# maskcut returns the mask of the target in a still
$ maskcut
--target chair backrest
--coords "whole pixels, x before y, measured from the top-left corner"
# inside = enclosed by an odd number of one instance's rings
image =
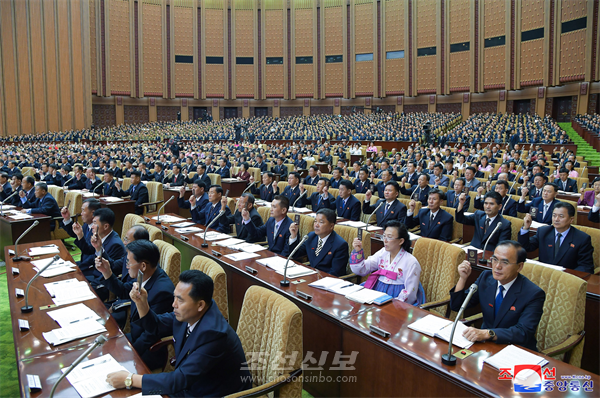
[[[422,207],[422,203],[420,201],[416,200],[415,203],[415,209],[414,214],[418,214],[418,213]],[[398,198],[399,201],[404,204],[407,208],[408,209],[409,204],[411,200],[409,199],[402,198]]]
[[[577,213],[577,201],[573,201],[569,200],[560,199],[560,202],[570,203],[574,208],[575,210],[575,218],[574,216],[572,225],[577,225],[577,220],[578,216]]]
[[[65,199],[66,203],[63,205],[69,204],[70,201],[70,204],[68,210],[72,216],[76,214],[80,214],[81,212],[83,198],[81,193],[77,192],[68,192],[66,195]]]
[[[248,170],[249,174],[253,176],[255,181],[258,183],[262,182],[261,181],[261,172],[260,168],[258,168],[250,167]]]
[[[258,213],[260,214],[264,224],[266,224],[267,221],[270,217],[270,207],[264,206],[258,206],[257,209]]]
[[[56,200],[57,203],[59,208],[62,208],[64,205],[64,191],[62,187],[54,186],[48,186],[48,193],[50,193],[52,197]]]
[[[424,288],[426,297],[428,302],[432,302],[444,299],[449,297],[449,292],[458,280],[458,273],[457,268],[460,263],[465,260],[466,253],[460,248],[445,242],[422,237],[417,240],[413,249],[413,254],[421,266],[421,272],[420,281]],[[430,310],[444,316],[446,312],[446,306],[441,306]]]
[[[463,224],[457,222],[455,218],[456,213],[456,209],[451,207],[441,206],[440,208],[446,211],[453,216],[453,225],[452,236],[451,240],[454,241],[458,239],[462,239],[463,235]]]
[[[334,231],[344,239],[348,243],[349,255],[353,249],[352,245],[354,240],[358,235],[358,228],[346,226],[338,225],[334,225]],[[363,239],[362,239],[365,258],[371,256],[371,237],[369,232],[363,230]],[[347,265],[346,270],[348,274],[353,273],[349,265]]]
[[[213,280],[214,284],[213,298],[223,316],[228,320],[229,318],[228,307],[227,284],[227,278],[225,272],[221,266],[213,260],[203,256],[197,255],[192,260],[190,267],[190,269],[202,271]]]
[[[580,278],[562,271],[535,264],[525,263],[520,273],[529,279],[546,292],[543,314],[537,329],[537,347],[541,351],[562,343],[569,337],[580,333],[584,328],[587,282]],[[580,367],[582,349],[574,349],[569,362],[575,366]],[[564,355],[562,353],[558,359],[562,360]]]
[[[219,174],[213,173],[208,173],[207,175],[209,176],[211,183],[211,185],[221,185],[221,177]]]
[[[301,213],[300,218],[299,235],[304,236],[309,233],[314,231],[314,223],[315,219],[309,216],[302,214]],[[288,216],[293,222],[297,213],[288,213]]]
[[[572,225],[576,228],[589,235],[591,238],[592,245],[594,250],[593,255],[593,261],[596,274],[600,269],[600,229],[596,228],[589,227],[576,225]]]
[[[328,193],[336,200],[339,195],[339,189],[335,188],[329,188]]]
[[[289,184],[288,184],[287,180],[281,180],[283,181],[279,181],[277,184],[279,190],[279,194],[283,194],[283,193],[285,189]],[[293,203],[290,203],[290,207],[292,204]]]
[[[145,224],[144,218],[138,215],[131,213],[126,215],[123,221],[122,229],[121,234],[121,240],[125,239],[127,232],[133,225],[138,224]]]
[[[122,182],[121,185],[122,190],[126,190],[130,187],[131,183],[131,178],[129,177],[124,177]]]
[[[276,380],[282,373],[288,373],[302,366],[303,356],[303,346],[302,313],[296,305],[284,297],[268,289],[257,286],[252,286],[246,291],[236,332],[240,339],[248,363],[254,361],[253,356],[257,353],[263,353],[265,360],[260,366],[251,366],[251,371],[254,387]],[[287,384],[280,389],[280,396],[287,397],[300,397],[302,393],[302,378],[298,377],[295,381]]]
[[[518,237],[521,229],[523,227],[524,223],[523,219],[518,218],[504,215],[503,217],[511,222],[511,240],[516,241],[518,241]]]
[[[232,214],[234,214],[236,210],[236,206],[238,198],[233,198],[229,197],[228,199],[227,197],[227,205],[231,211]]]
[[[35,174],[35,168],[31,167],[23,167],[21,170],[21,174],[24,176],[32,176],[32,178]]]
[[[155,202],[164,200],[164,196],[163,187],[162,183],[158,182],[146,182],[145,184],[148,190],[149,202]],[[154,211],[153,209],[149,209],[148,212],[150,212]]]
[[[181,252],[172,245],[168,243],[161,240],[157,240],[152,243],[157,245],[159,249],[160,253],[160,259],[159,263],[162,268],[167,274],[175,286],[178,282],[178,280],[181,270]]]
[[[469,208],[467,211],[472,213],[476,210],[474,207],[475,200],[477,195],[477,191],[470,190],[469,193],[470,198]]]
[[[149,235],[150,241],[153,242],[156,240],[163,240],[163,235],[162,230],[152,225],[144,223],[144,222],[137,223],[145,228],[148,231]]]

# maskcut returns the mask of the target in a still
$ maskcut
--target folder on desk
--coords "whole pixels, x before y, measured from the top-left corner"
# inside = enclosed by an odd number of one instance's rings
[[[63,327],[51,330],[51,331],[42,333],[45,340],[50,344],[54,346],[60,345],[72,341],[108,331],[102,324],[93,319],[85,319],[75,323],[71,323]]]
[[[116,389],[106,382],[107,374],[119,371],[127,371],[127,369],[117,362],[110,354],[108,354],[80,363],[66,378],[71,384],[82,398],[90,398],[116,390]],[[61,371],[66,371],[66,368]]]
[[[351,293],[346,295],[345,297],[350,300],[363,304],[372,304],[376,300],[382,297],[387,295],[387,293],[364,288]]]
[[[282,275],[284,274],[285,266],[287,259],[282,257],[275,256],[268,258],[264,258],[257,260],[256,259],[257,263],[264,265],[272,269],[277,273]],[[291,260],[290,261],[287,268],[287,277],[292,278],[314,274],[317,273],[311,269],[298,264],[297,264]]]
[[[447,319],[441,318],[431,314],[414,322],[407,327],[409,328],[432,337],[437,337],[449,343],[453,322]],[[458,321],[453,338],[452,344],[464,349],[468,348],[474,344],[474,343],[463,337],[462,333],[468,327]]]
[[[497,353],[483,360],[496,369],[507,368],[514,369],[514,365],[524,365],[524,364],[545,366],[548,362],[545,358],[538,356],[516,346],[512,345],[509,345]],[[524,370],[515,375],[516,379],[525,380],[535,372],[529,368],[528,370]]]
[[[325,277],[309,284],[308,286],[328,291],[336,294],[349,295],[364,288],[361,286],[345,280],[331,277]]]

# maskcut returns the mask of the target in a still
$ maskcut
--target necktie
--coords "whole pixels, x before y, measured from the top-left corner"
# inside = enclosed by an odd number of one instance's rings
[[[435,218],[433,213],[430,213],[430,225],[432,225],[434,221],[434,217]]]
[[[562,235],[561,233],[558,233],[556,237],[556,239],[554,249],[554,257],[556,261],[560,247]]]
[[[501,305],[503,300],[503,295],[504,287],[501,285],[500,284],[498,294],[495,299],[494,311],[495,315],[496,316]]]
[[[132,186],[131,193],[132,194],[133,194],[135,190],[135,186]]]
[[[486,218],[484,232],[484,236],[487,232],[488,227],[489,228],[491,221],[489,218]]]
[[[184,345],[188,338],[191,333],[190,327],[189,324],[186,328],[186,332],[184,336],[183,343],[182,341],[182,346]]]
[[[320,204],[322,199],[322,195],[319,195],[317,206],[317,209]]]
[[[546,214],[548,210],[549,204],[544,204],[543,217],[541,218],[545,218],[546,216]]]
[[[274,229],[274,236],[277,236],[277,233],[279,228],[279,224],[277,223],[276,222]]]
[[[320,237],[318,243],[316,250],[315,251],[315,256],[318,257],[322,249],[323,245],[323,241]]]
[[[385,208],[384,215],[384,216],[387,215],[388,212],[391,204],[389,203],[387,203]]]

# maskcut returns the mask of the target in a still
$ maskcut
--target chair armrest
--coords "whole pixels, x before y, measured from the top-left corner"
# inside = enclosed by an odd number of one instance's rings
[[[116,306],[113,305],[111,308],[114,310],[112,311],[127,307],[131,307],[131,301],[126,301],[128,302],[124,302],[120,303]]]
[[[425,303],[419,306],[422,309],[428,310],[434,308],[435,308],[446,305],[450,303],[450,299],[451,298],[447,297],[446,298],[436,301]]]
[[[466,326],[468,326],[483,318],[483,314],[481,313],[479,313],[470,317],[465,318],[461,320]]]
[[[583,340],[586,331],[581,331],[580,333],[569,337],[564,341],[556,346],[550,347],[542,351],[543,354],[550,356],[554,356],[562,354],[567,352],[574,348],[578,344]]]
[[[149,349],[150,352],[155,352],[159,350],[164,347],[166,347],[172,344],[174,344],[174,340],[173,336],[170,336],[163,338],[157,342],[152,345]]]
[[[462,241],[462,237],[449,241],[451,242],[448,243],[458,243]]]
[[[413,228],[408,230],[411,232],[416,234],[419,233],[420,233],[420,226],[416,226]]]
[[[354,273],[352,273],[342,276],[339,277],[340,279],[350,281],[354,278],[357,279],[353,282],[356,284],[360,284],[360,282],[361,276]]]
[[[294,370],[290,373],[285,374],[280,376],[272,381],[250,389],[226,396],[226,398],[255,397],[264,396],[271,392],[278,390],[285,385],[299,378],[302,373],[302,368]],[[279,396],[276,393],[275,396]]]
[[[145,206],[156,205],[164,202],[164,200],[160,200],[162,201],[149,202],[141,204],[140,206]]]

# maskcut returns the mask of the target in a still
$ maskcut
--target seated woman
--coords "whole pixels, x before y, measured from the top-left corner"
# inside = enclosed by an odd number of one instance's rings
[[[245,181],[249,181],[251,174],[247,171],[249,167],[248,163],[244,162],[242,162],[239,169],[238,173],[234,174],[232,174],[232,178],[238,178]]]
[[[410,304],[417,305],[425,303],[425,292],[419,281],[421,270],[421,266],[415,257],[407,251],[411,245],[408,232],[405,225],[397,220],[390,220],[385,224],[384,241],[384,248],[365,260],[361,241],[356,237],[353,242],[353,250],[350,257],[350,267],[355,274],[362,276],[370,274],[367,281],[363,283],[364,287],[386,293],[396,299]]]
[[[360,144],[354,144],[353,148],[350,150],[350,154],[353,155],[362,155],[362,151],[359,145]]]
[[[587,191],[582,187],[580,191],[582,195],[581,196],[577,204],[579,205],[593,207],[595,200],[595,196],[600,193],[600,177],[597,177],[592,183],[593,190]]]
[[[370,142],[368,148],[367,146],[366,152],[373,152],[377,153],[377,147],[375,147],[373,142]]]

